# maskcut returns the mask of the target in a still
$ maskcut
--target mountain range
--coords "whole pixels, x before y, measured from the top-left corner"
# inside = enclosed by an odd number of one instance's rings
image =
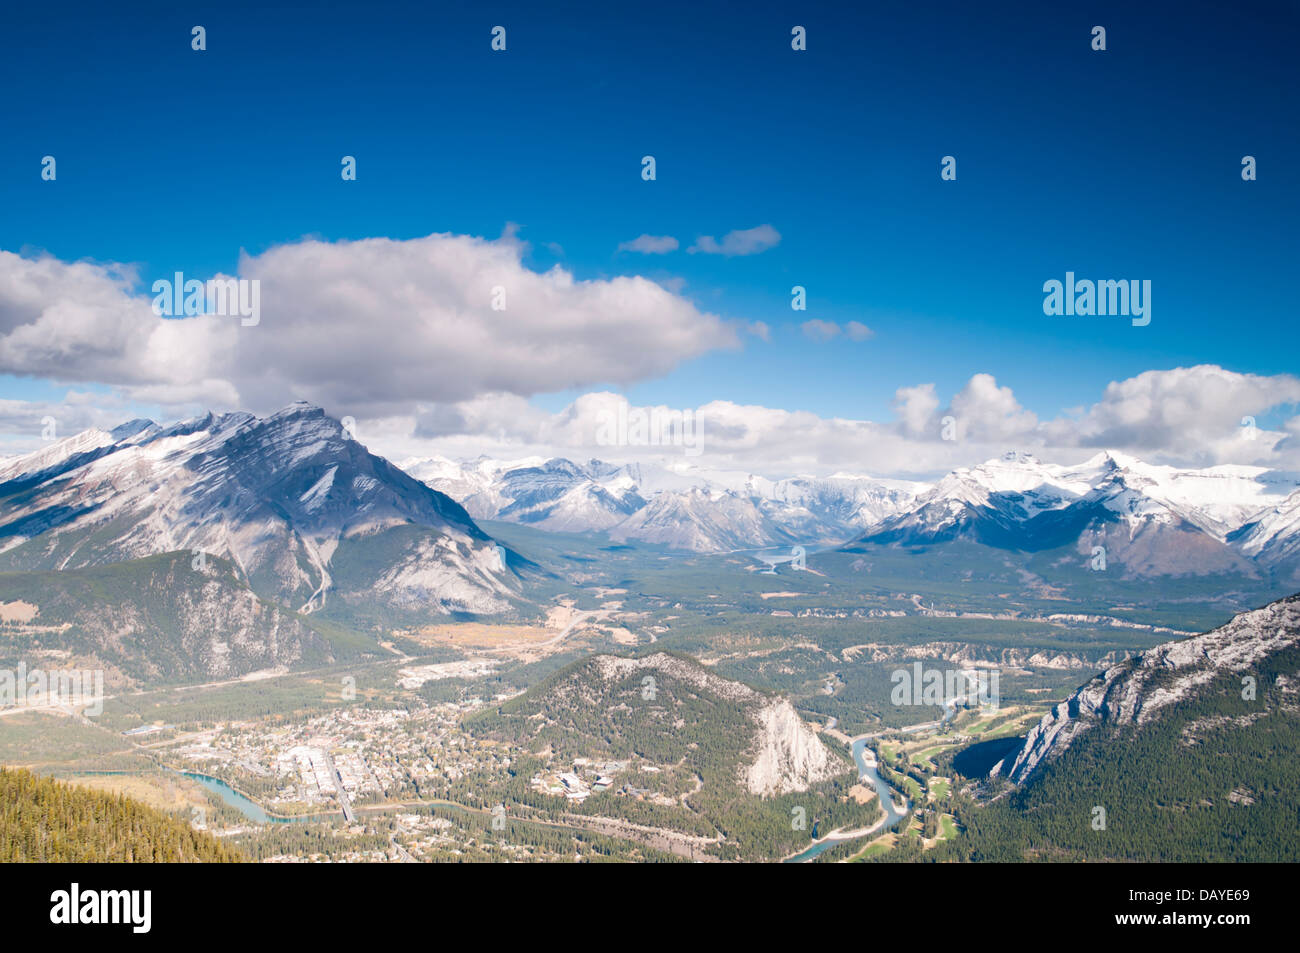
[[[1117,564],[1128,578],[1234,573],[1250,577],[1273,573],[1290,582],[1300,580],[1295,556],[1300,544],[1300,475],[1253,466],[1224,465],[1201,469],[1184,469],[1149,464],[1128,455],[1107,450],[1075,466],[1046,465],[1026,454],[1013,454],[973,467],[957,469],[914,498],[909,506],[870,528],[857,543],[922,549],[961,540],[997,549],[1033,553],[1062,549],[1103,561],[1095,569]]]
[[[1278,572],[1289,578],[1300,570],[1300,474],[1232,464],[1195,470],[1153,465],[1121,453],[1106,451],[1074,466],[1053,465],[1019,453],[953,471],[933,484],[888,480],[855,474],[773,480],[750,473],[552,458],[458,462],[439,457],[406,460],[399,467],[370,452],[320,409],[299,401],[263,419],[246,413],[212,414],[170,425],[134,420],[109,431],[89,430],[21,457],[0,461],[0,572],[88,568],[179,550],[228,558],[259,596],[300,612],[318,611],[329,599],[378,601],[389,607],[483,614],[506,611],[519,593],[517,575],[501,569],[501,552],[475,520],[515,522],[548,531],[590,533],[704,554],[794,545],[892,548],[917,551],[958,541],[1027,554],[1065,547],[1090,556],[1098,547],[1133,576]]]
[[[399,467],[366,449],[320,408],[299,402],[263,418],[246,413],[208,414],[170,425],[135,419],[109,431],[92,429],[0,463],[0,601],[9,605],[5,621],[48,649],[90,650],[140,678],[234,675],[268,666],[337,659],[340,650],[359,651],[359,631],[422,622],[431,616],[488,617],[531,613],[529,578],[539,568],[494,541],[476,522],[488,519],[699,553],[805,546],[851,553],[896,551],[912,574],[913,556],[950,546],[984,548],[1015,567],[1044,555],[1062,565],[1084,566],[1100,550],[1110,566],[1131,578],[1232,574],[1293,592],[1300,573],[1300,477],[1246,465],[1177,470],[1108,451],[1074,466],[1047,465],[1021,453],[954,471],[933,484],[911,483],[851,474],[773,480],[747,473],[562,459],[409,460]],[[974,570],[989,562],[961,548],[959,566]],[[129,645],[154,645],[145,659]]]
[[[1091,558],[1098,547],[1130,577],[1235,573],[1251,576],[1277,572],[1293,581],[1300,578],[1300,475],[1254,466],[1226,465],[1194,470],[1155,465],[1108,450],[1074,466],[1052,465],[1020,452],[954,471],[932,484],[887,480],[852,474],[771,480],[751,474],[687,469],[672,471],[645,464],[619,465],[593,460],[582,465],[562,458],[455,462],[444,458],[412,459],[401,464],[409,473],[461,502],[475,518],[511,521],[549,530],[604,533],[616,541],[632,540],[703,553],[798,545],[847,545],[852,552],[871,546],[922,549],[959,541],[1025,554],[1070,547]]]
[[[769,547],[843,542],[900,510],[924,484],[849,475],[771,480],[751,474],[701,470],[672,470],[648,464],[619,465],[593,460],[580,464],[563,458],[502,461],[484,457],[464,463],[435,457],[408,459],[400,465],[412,475],[461,502],[474,518],[511,521],[553,531],[606,533],[616,541],[634,540],[686,551],[713,553]]]

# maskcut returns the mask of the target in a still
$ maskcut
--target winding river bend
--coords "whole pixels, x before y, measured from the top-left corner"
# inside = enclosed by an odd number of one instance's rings
[[[258,824],[277,823],[304,823],[331,820],[340,815],[333,813],[286,817],[269,814],[258,804],[245,796],[220,779],[192,771],[178,771],[206,789],[218,795],[225,804],[236,809],[248,819]]]
[[[801,863],[810,861],[828,849],[842,843],[868,837],[876,836],[895,827],[906,815],[908,805],[904,797],[903,812],[898,811],[893,801],[894,791],[880,776],[876,770],[875,754],[867,747],[868,737],[860,737],[853,740],[851,747],[852,754],[859,771],[860,780],[870,783],[876,792],[885,817],[865,831],[827,835],[800,853],[786,859],[785,863]]]

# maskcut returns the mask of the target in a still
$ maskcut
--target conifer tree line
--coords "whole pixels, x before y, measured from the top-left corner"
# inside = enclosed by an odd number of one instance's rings
[[[234,862],[246,859],[240,853],[209,834],[192,829],[186,822],[118,794],[94,791],[36,775],[29,771],[0,768],[0,862],[83,863],[118,862]]]

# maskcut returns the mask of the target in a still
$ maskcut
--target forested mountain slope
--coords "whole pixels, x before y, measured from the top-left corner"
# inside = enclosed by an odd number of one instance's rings
[[[193,830],[187,823],[124,797],[83,789],[26,771],[0,768],[0,862],[233,862],[245,858],[211,835]]]

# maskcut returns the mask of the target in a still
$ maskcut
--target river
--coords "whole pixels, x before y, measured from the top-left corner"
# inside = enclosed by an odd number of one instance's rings
[[[871,761],[867,760],[867,738],[863,737],[853,741],[851,749],[854,760],[859,770],[860,780],[869,782],[875,790],[884,814],[883,820],[876,823],[869,834],[828,836],[796,855],[786,859],[786,863],[801,863],[810,861],[828,849],[842,843],[866,837],[874,837],[896,826],[906,815],[897,811],[893,802],[894,791],[880,776],[875,769],[873,752]]]
[[[218,795],[225,804],[236,809],[251,821],[261,824],[276,823],[312,822],[329,819],[336,815],[307,815],[291,817],[281,817],[268,814],[263,808],[219,779],[196,772],[182,771],[180,773],[192,779],[206,789]]]

